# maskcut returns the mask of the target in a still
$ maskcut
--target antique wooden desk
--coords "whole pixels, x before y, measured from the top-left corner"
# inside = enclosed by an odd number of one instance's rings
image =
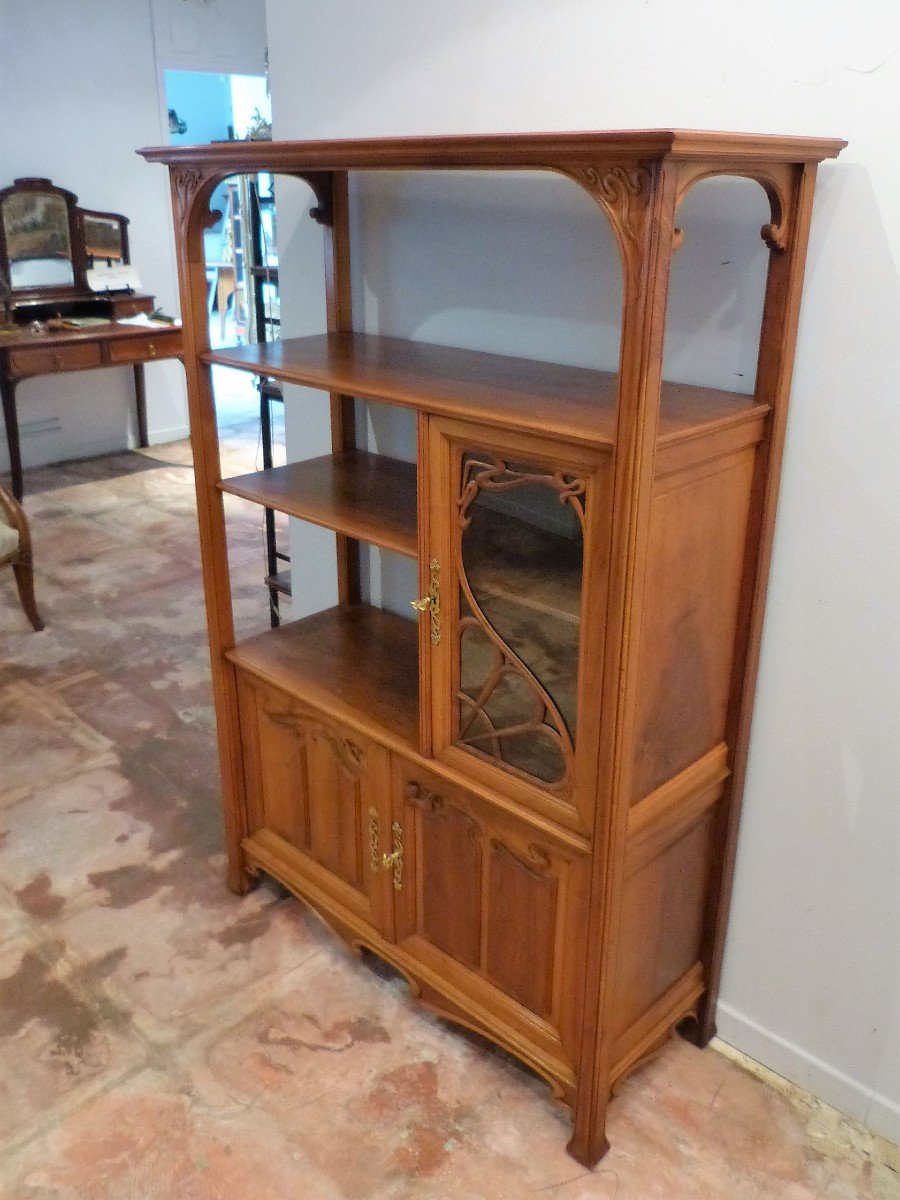
[[[25,326],[10,332],[0,331],[0,388],[9,454],[13,493],[21,500],[23,491],[21,458],[15,389],[21,380],[32,377],[121,365],[133,367],[139,446],[148,446],[144,369],[145,362],[182,356],[181,326],[138,326],[123,324],[111,319],[106,324],[83,328],[33,333]],[[134,296],[127,303],[142,304],[141,311],[152,308],[152,296]]]
[[[143,363],[181,355],[181,328],[173,324],[136,326],[121,323],[123,319],[153,312],[155,297],[128,288],[120,273],[129,265],[128,219],[120,214],[78,207],[76,195],[52,184],[47,178],[18,178],[10,187],[0,190],[0,385],[14,495],[22,499],[22,472],[16,400],[16,386],[24,378],[119,365],[131,365],[134,372],[139,444],[147,446],[147,430]],[[85,319],[101,322],[75,328],[59,327],[66,319]]]

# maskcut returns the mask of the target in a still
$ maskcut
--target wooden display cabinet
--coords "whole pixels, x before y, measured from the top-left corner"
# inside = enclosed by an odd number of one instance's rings
[[[265,870],[315,908],[350,945],[366,947],[393,964],[431,1008],[501,1043],[542,1075],[574,1114],[571,1154],[590,1166],[604,1153],[606,1107],[616,1081],[663,1045],[675,1026],[703,1046],[713,1034],[816,165],[845,144],[836,140],[654,131],[307,143],[250,143],[144,150],[144,157],[171,167],[201,542],[220,745],[230,887],[241,893]],[[354,170],[549,170],[566,176],[593,199],[619,244],[624,290],[618,374],[356,333],[351,320],[347,172]],[[770,251],[755,392],[751,396],[662,380],[661,366],[671,259],[681,240],[675,215],[689,188],[715,174],[744,176],[761,183],[772,209],[762,235]],[[316,195],[312,216],[325,227],[327,334],[274,343],[210,350],[202,237],[212,190],[224,177],[263,171],[301,177]],[[225,491],[336,531],[338,606],[236,644],[225,545]],[[333,454],[233,479],[221,478],[210,368],[216,363],[326,391],[331,395]],[[363,602],[360,542],[417,559],[422,596],[408,620]],[[418,462],[402,463],[357,448],[353,398],[405,406],[416,411]]]

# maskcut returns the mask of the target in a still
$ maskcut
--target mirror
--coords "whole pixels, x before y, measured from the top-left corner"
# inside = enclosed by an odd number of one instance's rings
[[[83,212],[83,225],[86,257],[90,260],[101,260],[108,263],[125,262],[125,250],[121,217]]]
[[[24,289],[74,285],[74,274],[68,205],[62,195],[34,190],[19,190],[9,194],[2,200],[2,221],[9,268],[9,281],[13,289]]]

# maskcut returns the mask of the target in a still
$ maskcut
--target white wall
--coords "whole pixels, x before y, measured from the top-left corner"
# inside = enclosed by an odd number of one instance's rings
[[[167,172],[136,157],[135,148],[168,140],[161,72],[166,66],[263,73],[265,49],[265,22],[262,0],[211,0],[206,5],[198,0],[81,0],[76,4],[60,4],[52,0],[0,0],[0,78],[4,100],[0,126],[0,187],[20,176],[41,175],[76,193],[83,206],[119,211],[130,217],[130,249],[144,286],[169,313],[179,309]],[[77,373],[22,382],[17,393],[25,466],[115,450],[135,441],[132,371],[118,369]],[[146,370],[150,441],[185,435],[187,426],[184,380],[179,362],[149,364]],[[0,437],[0,472],[8,467],[5,437]]]
[[[900,169],[896,156],[900,102],[900,11],[894,0],[800,0],[796,3],[685,0],[677,5],[641,0],[458,0],[453,4],[391,0],[368,6],[349,0],[267,0],[276,137],[309,137],[673,126],[844,136],[851,142],[839,161],[821,169],[801,328],[745,809],[719,1023],[724,1038],[886,1134],[900,1140],[900,803],[900,631],[896,598],[900,592],[900,287]],[[578,259],[606,253],[590,241],[578,195],[545,207],[544,222],[519,214],[509,188],[465,183],[455,212],[448,188],[390,180],[363,184],[357,198],[370,203],[354,230],[370,236],[356,280],[357,322],[388,332],[515,350],[521,320],[540,354],[553,333],[571,361],[601,360],[610,350],[606,300],[598,293],[593,314]],[[677,375],[705,380],[745,371],[752,314],[738,321],[729,304],[702,302],[700,323],[684,314],[668,347]],[[372,237],[406,243],[405,259],[422,262],[420,309]],[[478,262],[480,205],[499,204],[489,222],[502,245]],[[445,245],[447,226],[468,236],[434,285],[435,246]],[[290,416],[295,451],[314,446],[295,411]],[[693,280],[712,290],[721,284],[711,256]],[[524,261],[511,264],[518,220],[527,227]],[[548,249],[562,237],[574,244],[557,263]],[[310,265],[310,231],[292,235]],[[399,232],[388,207],[400,202]],[[322,320],[306,308],[300,325]]]

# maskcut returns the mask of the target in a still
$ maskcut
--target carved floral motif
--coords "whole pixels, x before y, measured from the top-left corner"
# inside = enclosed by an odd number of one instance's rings
[[[172,176],[174,205],[176,210],[175,215],[183,231],[186,232],[189,217],[195,194],[206,178],[205,174],[200,168],[192,167],[186,167],[175,170]]]
[[[578,168],[572,173],[574,178],[586,188],[605,210],[616,232],[627,270],[635,267],[639,258],[638,253],[642,231],[652,189],[653,175],[648,168],[638,164],[629,163],[597,167],[591,166]]]
[[[326,742],[334,752],[339,765],[349,776],[357,778],[362,774],[365,764],[365,753],[356,743],[340,736],[326,726],[312,718],[299,714],[287,713],[264,704],[263,709],[266,716],[274,723],[286,729],[296,737],[303,739],[309,738]]]
[[[495,837],[491,839],[491,847],[495,850],[505,853],[530,872],[538,874],[542,874],[550,869],[552,862],[551,856],[545,849],[534,843],[529,844],[526,854],[517,853],[502,841]]]

